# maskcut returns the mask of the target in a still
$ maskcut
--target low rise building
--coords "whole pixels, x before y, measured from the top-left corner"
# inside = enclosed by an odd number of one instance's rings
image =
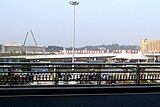
[[[23,46],[19,44],[1,44],[0,47],[0,53],[24,53],[22,52],[29,53],[42,53],[46,52],[46,50],[44,46]]]
[[[75,50],[74,53],[77,54],[104,54],[106,52],[103,50]],[[72,54],[74,52],[71,50],[60,50],[59,54]]]

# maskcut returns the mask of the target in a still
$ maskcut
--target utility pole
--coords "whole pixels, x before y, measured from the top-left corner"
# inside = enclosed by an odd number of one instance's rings
[[[76,24],[75,26],[76,22],[75,24],[76,20],[76,6],[80,3],[76,0],[73,0],[69,2],[72,6],[73,4],[73,34],[72,47],[72,56],[73,54],[72,59],[72,63],[76,62],[75,61],[75,43],[76,29]]]

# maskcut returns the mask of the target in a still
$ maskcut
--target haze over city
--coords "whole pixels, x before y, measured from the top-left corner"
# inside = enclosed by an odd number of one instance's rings
[[[76,46],[78,47],[88,45],[96,45],[117,43],[122,44],[140,45],[140,39],[146,38],[153,39],[159,39],[160,31],[160,6],[159,8],[160,0],[154,0],[154,2],[151,0],[99,0],[101,1],[93,0],[79,0],[80,4],[76,8]],[[69,5],[69,0],[0,0],[0,34],[1,36],[0,43],[9,42],[23,43],[26,33],[30,29],[32,29],[34,33],[37,40],[38,44],[47,46],[50,45],[56,45],[69,47],[72,46],[72,37],[73,15],[73,6]],[[27,42],[27,44],[34,44],[31,36]]]

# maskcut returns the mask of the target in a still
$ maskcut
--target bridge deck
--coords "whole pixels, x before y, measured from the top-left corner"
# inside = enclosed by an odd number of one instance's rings
[[[53,86],[9,86],[1,86],[0,89],[0,106],[7,107],[59,107],[109,107],[143,107],[141,106],[148,107],[159,107],[160,105],[160,86],[158,85],[139,85],[141,86],[135,85],[127,85],[123,86],[119,85],[113,86],[114,85],[108,86],[95,86],[91,85],[93,86],[63,86],[59,87]]]
[[[18,86],[1,86],[0,89],[0,96],[13,96],[15,95],[20,96],[24,95],[22,96],[34,95],[32,96],[47,95],[45,96],[50,95],[55,96],[78,95],[78,96],[81,95],[104,95],[121,94],[126,94],[145,93],[159,93],[160,91],[160,85],[156,84],[148,85],[150,84],[138,85],[134,84],[136,85],[106,85],[102,86],[92,85],[71,85],[53,86]]]

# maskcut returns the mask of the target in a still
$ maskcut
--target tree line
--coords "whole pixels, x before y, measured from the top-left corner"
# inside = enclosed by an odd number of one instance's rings
[[[104,44],[95,46],[87,46],[74,48],[77,50],[103,50],[112,52],[114,50],[140,50],[140,46],[136,45],[120,45],[117,43],[113,44],[105,45]],[[57,52],[64,49],[68,50],[72,50],[72,47],[68,47],[56,46],[49,46],[45,49],[49,52],[53,52],[51,51]]]

